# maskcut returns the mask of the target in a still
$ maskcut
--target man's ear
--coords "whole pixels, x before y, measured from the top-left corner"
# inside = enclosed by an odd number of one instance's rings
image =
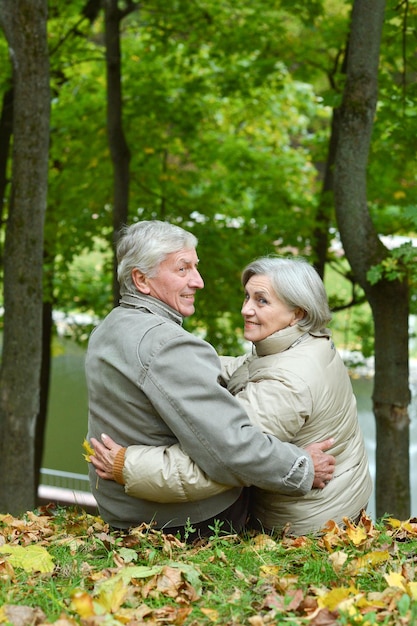
[[[132,279],[135,286],[138,291],[144,294],[150,294],[150,288],[148,284],[147,277],[137,268],[132,269]]]

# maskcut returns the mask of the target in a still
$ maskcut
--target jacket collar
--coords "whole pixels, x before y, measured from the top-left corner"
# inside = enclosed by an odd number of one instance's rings
[[[327,329],[323,329],[319,331],[311,332],[306,332],[297,326],[291,326],[276,332],[262,340],[254,343],[257,356],[265,356],[278,353],[290,349],[310,335],[317,337],[321,337],[329,339],[331,336],[331,332]]]
[[[262,340],[254,343],[255,349],[258,356],[265,356],[286,350],[296,341],[302,337],[305,333],[296,326],[291,326],[276,332]]]
[[[180,313],[160,300],[149,295],[136,293],[135,294],[129,293],[124,293],[119,302],[120,306],[126,308],[133,308],[147,311],[152,314],[159,315],[172,321],[182,326],[184,318]]]

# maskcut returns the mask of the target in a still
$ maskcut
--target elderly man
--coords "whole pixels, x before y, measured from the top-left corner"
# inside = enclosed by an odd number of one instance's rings
[[[246,486],[255,485],[265,490],[303,495],[313,487],[323,488],[334,472],[334,457],[324,453],[334,442],[330,440],[308,446],[308,451],[265,434],[252,424],[238,401],[219,383],[220,363],[215,350],[206,342],[182,328],[183,319],[194,313],[195,293],[205,285],[198,270],[197,240],[191,233],[169,223],[154,220],[140,222],[125,228],[117,246],[118,273],[121,295],[120,303],[91,334],[86,359],[86,374],[89,397],[88,437],[95,449],[90,468],[90,484],[103,519],[115,528],[126,529],[144,522],[171,532],[182,531],[190,524],[204,536],[216,519],[237,532],[243,529],[247,513]],[[178,442],[183,451],[196,461],[209,477],[226,486],[223,492],[192,502],[162,503],[131,497],[119,480],[108,480],[111,466],[114,478],[122,476],[140,481],[140,476],[135,476],[134,454],[129,455],[129,447],[139,444],[161,447]],[[103,433],[110,437],[111,445],[107,445]],[[175,476],[176,468],[174,464],[170,469]]]

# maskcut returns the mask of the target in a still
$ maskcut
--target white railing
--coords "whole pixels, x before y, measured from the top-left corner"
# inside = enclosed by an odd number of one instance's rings
[[[89,488],[89,480],[87,475],[71,472],[41,468],[40,472],[41,476],[40,483],[38,490],[38,497],[40,501],[47,503],[52,502],[56,502],[63,505],[76,505],[87,509],[96,508],[96,502]]]

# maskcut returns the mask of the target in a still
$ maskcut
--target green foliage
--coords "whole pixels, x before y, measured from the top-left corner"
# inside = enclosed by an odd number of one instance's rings
[[[406,241],[399,246],[392,249],[391,254],[380,263],[372,267],[367,274],[367,278],[371,284],[377,284],[380,280],[385,279],[389,281],[399,280],[400,281],[407,281],[410,287],[411,292],[410,305],[410,312],[415,314],[417,310],[417,247],[413,245],[412,241]]]
[[[314,237],[321,198],[322,172],[327,156],[331,107],[338,105],[345,78],[343,65],[352,3],[343,0],[287,1],[243,0],[238,3],[226,0],[158,0],[142,3],[121,22],[122,51],[123,126],[131,153],[129,221],[153,218],[170,220],[193,230],[199,238],[199,253],[206,287],[198,299],[198,318],[187,320],[187,327],[204,335],[222,352],[235,353],[241,351],[241,300],[240,273],[245,264],[261,254],[290,252],[317,259]],[[45,230],[45,299],[62,311],[80,311],[102,317],[111,307],[113,225],[112,218],[113,184],[106,125],[107,108],[103,14],[88,12],[94,6],[83,1],[52,0],[49,4],[49,35],[52,99],[49,193]],[[414,49],[416,26],[416,2],[396,3],[389,0],[380,62],[380,93],[368,173],[369,204],[378,233],[407,235],[417,231],[414,191],[417,177],[414,165],[417,116]],[[384,264],[369,271],[370,280],[406,278],[415,302],[415,274],[412,250],[399,249]],[[11,70],[4,39],[0,39],[0,55],[4,68],[1,93],[9,86]],[[351,301],[349,291],[343,299],[338,291],[336,307],[343,308]],[[334,215],[330,196],[327,228],[334,232]],[[94,268],[98,248],[104,262]]]

